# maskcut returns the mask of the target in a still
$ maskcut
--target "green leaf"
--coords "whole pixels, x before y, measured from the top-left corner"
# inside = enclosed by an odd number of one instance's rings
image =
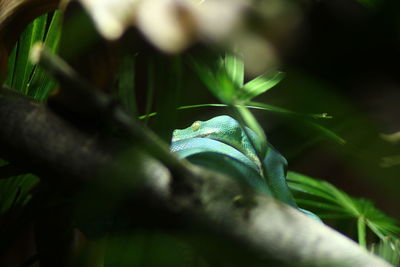
[[[15,207],[24,205],[28,201],[30,196],[29,191],[38,181],[37,177],[31,174],[25,174],[27,175],[22,175],[11,177],[4,179],[0,179],[0,215]],[[0,159],[0,171],[2,166],[9,165],[6,161]],[[1,225],[1,219],[0,222]]]
[[[61,38],[61,25],[62,13],[59,9],[53,13],[52,17],[45,39],[45,46],[51,50],[49,51],[55,52],[58,50],[60,38]]]
[[[346,140],[341,137],[332,131],[321,125],[317,123],[311,121],[307,121],[308,124],[313,128],[323,133],[328,137],[333,140],[342,145],[346,144]]]
[[[221,69],[216,72],[216,78],[217,84],[214,88],[210,88],[211,91],[220,101],[229,105],[232,105],[236,103],[236,99],[235,94],[236,96],[237,87],[233,82],[228,76],[226,72]]]
[[[220,61],[216,63],[212,64],[208,64],[199,59],[191,58],[190,62],[194,70],[200,79],[206,86],[214,96],[222,102],[229,105],[235,104],[236,98],[237,87],[227,73],[224,65]]]
[[[249,128],[255,132],[258,138],[257,140],[261,145],[259,146],[267,148],[268,147],[267,143],[267,139],[262,127],[259,124],[253,115],[245,106],[241,105],[236,105],[235,108],[238,111],[240,119],[239,121]],[[265,157],[264,156],[266,151],[262,151],[260,155],[257,155],[261,158]],[[245,135],[248,135],[247,131]],[[252,144],[253,146],[256,144]]]
[[[309,206],[310,206],[321,209],[333,211],[343,213],[345,212],[345,209],[336,205],[325,203],[324,202],[307,199],[304,199],[296,198],[296,202],[299,204],[303,204]]]
[[[57,82],[45,71],[40,67],[36,66],[33,73],[31,78],[28,84],[28,92],[30,96],[37,100],[42,101],[46,99],[51,90],[57,86]],[[49,28],[46,34],[44,44],[53,52],[57,51],[61,33],[61,11],[55,11],[52,16]]]
[[[34,65],[30,63],[29,58],[30,50],[34,43],[38,42],[43,40],[47,18],[47,14],[46,14],[39,17],[32,22],[24,31],[19,39],[18,44],[15,66],[13,82],[12,87],[26,94],[28,93],[27,89],[27,85],[33,71]]]
[[[0,195],[1,199],[0,204],[0,214],[7,212],[11,208],[18,206],[25,205],[29,198],[29,190],[38,182],[38,178],[30,174],[26,174],[28,175],[23,175],[0,180]]]
[[[236,86],[241,87],[243,86],[244,78],[244,65],[243,60],[242,60],[237,56],[227,53],[225,55],[224,62],[226,71],[228,75]]]
[[[273,112],[288,116],[297,117],[304,119],[330,119],[333,117],[325,113],[319,114],[306,114],[293,111],[283,108],[263,103],[258,102],[250,101],[245,106],[252,109],[256,109]]]
[[[335,199],[329,194],[320,190],[319,189],[312,186],[307,185],[299,183],[294,182],[290,180],[290,188],[295,191],[303,193],[310,195],[316,196],[326,200],[331,200],[329,201],[335,202]]]
[[[309,125],[312,128],[324,134],[325,136],[342,145],[346,143],[346,140],[327,128],[313,121],[315,119],[329,119],[333,117],[326,114],[327,113],[317,114],[304,114],[295,112],[282,108],[262,103],[251,101],[247,103],[246,107],[255,109],[259,109],[273,112],[292,117],[301,119],[304,123]]]
[[[314,211],[322,218],[328,218],[326,217],[337,218],[349,215],[357,221],[357,226],[360,245],[366,246],[366,234],[365,227],[367,227],[382,240],[389,236],[400,236],[400,228],[397,221],[376,208],[372,202],[364,199],[359,199],[353,198],[329,183],[324,181],[319,181],[310,177],[294,172],[289,172],[287,177],[289,186],[293,191],[308,195],[312,200],[302,198],[298,199],[298,203],[304,203],[306,206],[315,207],[329,212],[324,214]]]
[[[244,106],[247,108],[273,112],[285,115],[302,118],[303,119],[331,119],[332,117],[326,114],[305,114],[299,113],[282,108],[274,106],[267,104],[256,102],[250,102]],[[226,104],[211,103],[207,103],[205,104],[187,105],[178,107],[178,110],[183,110],[188,109],[208,107],[221,107],[225,108],[230,106]],[[150,112],[147,114],[143,115],[138,118],[143,119],[147,117],[151,117],[157,115],[157,112],[150,113]],[[242,105],[238,105],[236,106],[240,106]]]
[[[352,219],[352,216],[350,214],[344,213],[339,213],[335,214],[331,212],[329,213],[318,212],[318,216],[322,219]]]
[[[275,71],[270,71],[248,82],[242,87],[237,96],[238,99],[244,102],[246,102],[263,93],[270,89],[276,85],[283,79],[285,75],[283,72]]]
[[[200,79],[206,86],[208,89],[212,90],[212,88],[217,88],[218,86],[217,81],[212,69],[203,62],[192,57],[191,59],[190,57],[190,62],[193,69],[196,73]]]

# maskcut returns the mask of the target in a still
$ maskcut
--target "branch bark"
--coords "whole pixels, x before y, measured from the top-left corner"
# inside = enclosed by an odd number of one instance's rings
[[[131,222],[131,226],[139,224],[178,231],[199,231],[204,234],[222,240],[225,251],[218,246],[218,253],[222,253],[234,260],[239,255],[247,255],[252,262],[270,262],[291,265],[300,264],[310,266],[328,265],[349,266],[390,266],[382,260],[362,249],[357,244],[328,227],[309,218],[303,214],[269,197],[255,194],[244,194],[245,190],[232,179],[182,162],[178,169],[175,160],[164,160],[143,149],[140,144],[121,139],[83,127],[58,115],[44,105],[29,99],[3,87],[0,91],[0,156],[24,169],[28,169],[53,185],[82,190],[82,184],[86,190],[80,196],[83,200],[80,212],[85,213],[88,206],[94,207],[91,202],[103,199],[97,214],[108,212],[115,206],[105,205],[111,200],[129,208],[123,210],[123,215]],[[137,132],[142,128],[138,125],[134,125]],[[94,193],[95,198],[86,192]]]

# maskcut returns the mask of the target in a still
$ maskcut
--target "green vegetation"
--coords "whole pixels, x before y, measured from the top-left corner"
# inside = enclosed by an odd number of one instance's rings
[[[30,54],[34,45],[41,41],[47,49],[55,54],[60,50],[65,55],[79,55],[65,59],[87,83],[111,96],[115,102],[121,105],[130,117],[138,118],[168,144],[174,129],[184,127],[199,118],[208,119],[214,116],[229,114],[252,132],[244,130],[247,136],[256,134],[256,144],[253,138],[249,138],[252,147],[265,147],[270,150],[269,143],[278,146],[286,141],[278,138],[278,144],[271,141],[267,127],[269,117],[276,124],[277,118],[285,122],[283,129],[295,129],[301,137],[303,129],[309,129],[312,134],[303,144],[310,145],[322,140],[342,149],[355,150],[354,140],[338,127],[330,127],[337,116],[328,110],[313,109],[312,102],[320,102],[311,95],[297,101],[309,101],[311,109],[296,111],[296,107],[287,109],[284,102],[275,103],[273,96],[268,104],[264,101],[272,91],[284,90],[286,78],[290,81],[291,71],[275,67],[260,74],[247,73],[245,56],[230,47],[212,43],[196,46],[173,55],[164,53],[163,47],[155,42],[143,41],[142,36],[137,34],[118,45],[108,41],[97,35],[86,44],[68,49],[68,44],[75,34],[79,37],[92,30],[92,26],[71,29],[80,22],[86,23],[79,12],[68,17],[63,29],[61,24],[63,11],[58,10],[38,17],[26,27],[9,54],[7,72],[3,85],[14,89],[41,102],[45,102],[60,88],[68,92],[69,87],[52,77],[48,68],[31,63]],[[288,184],[299,207],[309,210],[317,215],[327,224],[358,242],[362,246],[395,265],[400,265],[400,227],[398,221],[375,206],[372,201],[363,198],[353,197],[328,182],[290,170],[287,175]],[[185,233],[172,234],[161,231],[139,230],[126,233],[106,234],[95,238],[96,242],[109,244],[104,257],[105,266],[120,266],[122,262],[148,266],[212,266],[221,262],[211,263],[191,246],[188,241],[209,242],[198,236]],[[0,161],[0,215],[4,217],[14,212],[21,213],[27,205],[32,204],[32,198],[42,184],[39,177],[29,173],[4,178],[7,166],[14,166],[14,162]],[[91,262],[87,266],[101,266],[95,256],[102,248],[91,248],[84,252],[82,262]],[[111,219],[104,215],[92,226],[102,232]],[[101,125],[119,139],[122,135],[117,126]],[[376,1],[363,1],[359,2],[371,9],[378,5]],[[124,218],[113,221],[121,229],[125,229]],[[263,160],[265,155],[255,148],[256,157]],[[297,153],[289,150],[282,145],[286,154]],[[0,221],[5,233],[8,226]],[[167,255],[172,247],[175,254]],[[348,105],[343,103],[346,114]],[[2,241],[0,247],[8,246]],[[136,252],[129,255],[128,250]],[[285,98],[292,98],[289,93]],[[92,48],[93,54],[88,53]],[[365,183],[371,182],[366,178]],[[289,157],[289,170],[291,166]],[[381,182],[375,181],[373,185]]]

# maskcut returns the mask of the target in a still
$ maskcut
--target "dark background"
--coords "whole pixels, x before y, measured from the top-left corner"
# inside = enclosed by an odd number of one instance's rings
[[[285,59],[286,78],[274,93],[281,104],[298,111],[314,112],[326,112],[334,117],[331,121],[326,122],[326,126],[333,130],[346,140],[347,144],[343,146],[333,142],[321,140],[312,142],[312,132],[298,122],[296,129],[292,125],[289,131],[285,131],[284,125],[271,134],[271,138],[278,138],[282,151],[289,159],[291,169],[328,180],[351,195],[371,199],[381,208],[393,216],[400,218],[400,164],[389,167],[382,167],[382,157],[400,155],[400,146],[383,140],[379,134],[388,134],[400,131],[400,86],[399,82],[400,38],[400,1],[376,1],[374,7],[366,7],[355,1],[338,0],[314,2],[305,13],[304,20],[296,32],[295,40]],[[282,140],[292,140],[286,143]]]

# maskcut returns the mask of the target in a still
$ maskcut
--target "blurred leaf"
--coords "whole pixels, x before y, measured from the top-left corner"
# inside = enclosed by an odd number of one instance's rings
[[[149,58],[148,62],[147,71],[147,84],[146,97],[146,101],[145,108],[146,114],[143,119],[145,119],[145,125],[149,124],[148,123],[148,118],[152,116],[150,116],[150,111],[153,107],[155,90],[155,79],[154,81],[155,73],[155,63],[153,58]]]
[[[316,211],[317,215],[323,218],[327,215],[332,217],[349,215],[353,218],[357,220],[358,224],[359,238],[360,243],[365,243],[366,234],[363,229],[367,227],[382,240],[388,236],[392,237],[396,237],[400,235],[400,228],[397,221],[376,208],[372,202],[364,199],[359,199],[353,198],[329,183],[324,181],[319,181],[310,177],[294,172],[289,172],[287,177],[289,186],[293,191],[302,193],[306,195],[307,199],[301,198],[297,201],[311,207],[316,207],[322,211],[321,214]]]
[[[208,66],[207,66],[205,62],[202,62],[196,58],[191,57],[189,61],[193,69],[196,73],[202,82],[206,85],[208,89],[214,88],[218,86],[216,78],[212,69]]]
[[[38,182],[38,178],[30,173],[26,175],[17,176],[4,179],[0,180],[0,214],[3,214],[13,207],[21,206],[25,204],[29,199],[29,190]]]
[[[243,86],[244,78],[244,65],[243,60],[242,60],[237,56],[227,53],[225,55],[224,62],[226,71],[228,75],[232,80],[236,86],[241,87]]]
[[[400,143],[400,131],[390,134],[380,134],[381,138],[386,141],[394,144],[399,143]]]
[[[192,247],[178,238],[170,234],[159,232],[141,231],[137,231],[133,233],[123,235],[114,235],[109,237],[106,243],[107,245],[105,259],[105,266],[179,266],[183,267],[196,266],[203,267],[208,266],[204,260],[205,259],[200,258]]]
[[[190,62],[194,70],[202,82],[206,85],[210,92],[222,102],[229,105],[234,104],[236,92],[238,87],[234,84],[232,80],[228,75],[223,64],[219,61],[213,62],[205,62],[199,59],[191,58]]]
[[[172,137],[172,131],[176,128],[177,118],[177,110],[180,100],[184,76],[181,56],[166,57],[156,57],[154,66],[156,71],[154,80],[155,84],[156,97],[155,102],[155,108],[160,112],[156,123],[152,128],[165,142],[169,142]],[[164,67],[168,65],[168,69]]]
[[[24,175],[16,176],[0,180],[0,215],[5,213],[11,208],[24,205],[29,199],[29,191],[38,181],[37,177],[31,174]],[[0,159],[0,167],[7,165],[8,163]]]
[[[374,8],[378,7],[381,3],[383,1],[379,0],[357,0],[359,3],[368,8]]]
[[[373,244],[370,250],[375,254],[379,256],[395,266],[400,266],[400,239],[384,238],[386,239],[382,240],[377,244]]]
[[[237,98],[245,102],[246,102],[270,89],[276,85],[283,79],[285,75],[283,72],[276,71],[272,71],[264,74],[248,82],[242,87],[237,96]]]
[[[257,134],[260,143],[265,145],[262,147],[267,147],[266,137],[264,131],[255,118],[247,108],[242,103],[238,101],[237,96],[239,89],[238,83],[242,82],[244,73],[243,72],[243,63],[235,57],[227,54],[223,63],[220,59],[216,64],[211,61],[211,65],[192,58],[192,64],[199,77],[213,94],[222,102],[230,107],[235,112],[236,118],[240,123],[250,128]],[[257,155],[262,159],[264,155]]]
[[[316,129],[317,130],[322,132],[328,137],[340,144],[346,144],[346,140],[342,138],[338,135],[332,131],[328,129],[317,123],[311,121],[307,121],[307,122],[311,127]]]
[[[137,112],[135,90],[134,84],[135,76],[135,55],[126,53],[123,57],[120,64],[118,74],[118,98],[122,105],[129,114],[133,116],[137,116]]]

